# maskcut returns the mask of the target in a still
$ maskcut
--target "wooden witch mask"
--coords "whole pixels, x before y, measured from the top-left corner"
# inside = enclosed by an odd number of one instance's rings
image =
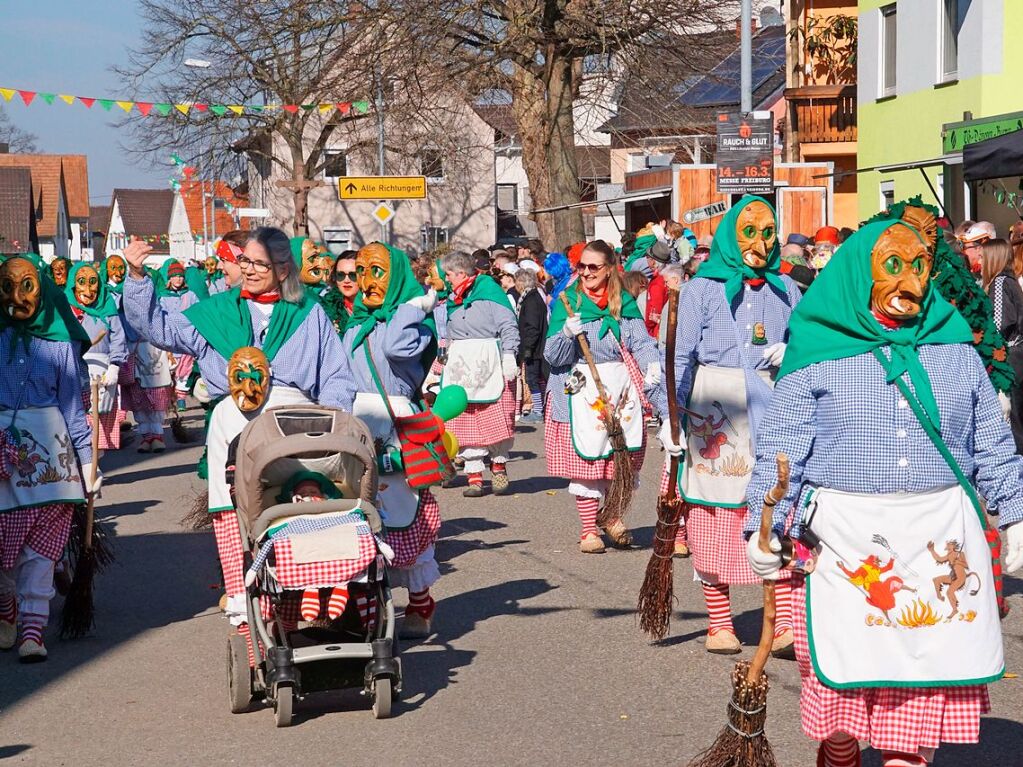
[[[915,229],[901,225],[888,227],[877,241],[872,251],[871,268],[873,283],[871,294],[871,309],[875,313],[900,323],[918,316],[930,280],[933,258],[927,246]]]
[[[301,244],[301,260],[300,279],[303,284],[310,285],[320,285],[327,274],[322,271],[322,257],[320,249],[314,241],[307,238]]]
[[[98,273],[95,268],[89,265],[83,265],[78,268],[75,274],[73,290],[76,300],[83,306],[90,306],[95,303],[98,296],[100,279]]]
[[[40,276],[36,266],[25,258],[13,257],[0,264],[0,312],[11,319],[18,321],[25,321],[34,317],[39,308],[41,297],[41,289]]]
[[[371,309],[377,309],[382,305],[387,294],[391,276],[390,252],[382,243],[372,243],[365,246],[358,251],[356,259],[356,268],[358,285],[361,291],[364,304]]]
[[[124,261],[120,256],[112,255],[107,258],[107,273],[109,280],[115,284],[119,284],[123,282],[126,274],[126,266]]]
[[[761,269],[767,265],[767,260],[777,243],[777,230],[775,218],[769,206],[763,202],[756,200],[745,206],[736,219],[736,235],[738,247],[743,261],[746,265],[754,269]]]
[[[227,373],[229,391],[231,399],[241,411],[246,413],[256,411],[263,407],[268,397],[270,388],[270,365],[265,355],[260,349],[253,347],[241,347],[232,354],[228,362]]]

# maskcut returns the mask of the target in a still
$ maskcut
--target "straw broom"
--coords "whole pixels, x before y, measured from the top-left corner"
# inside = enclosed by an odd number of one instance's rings
[[[678,497],[677,478],[680,460],[679,456],[671,456],[668,471],[669,481],[667,491],[658,498],[657,515],[652,554],[648,563],[638,602],[641,629],[656,640],[664,639],[668,631],[673,603],[673,561],[675,537],[679,527],[683,509],[682,499]],[[668,305],[665,379],[668,397],[668,415],[673,443],[679,444],[680,434],[679,404],[676,396],[675,359],[679,290],[668,288]]]
[[[775,580],[764,580],[764,610],[761,639],[752,662],[741,661],[736,664],[732,672],[733,693],[728,708],[728,721],[713,745],[689,763],[689,767],[776,767],[776,761],[764,731],[767,715],[768,676],[763,671],[770,653],[775,631]],[[776,457],[778,476],[777,483],[765,497],[758,540],[760,550],[770,552],[769,544],[774,507],[787,494],[789,478],[789,463],[785,453],[778,453]]]
[[[621,522],[631,503],[635,481],[635,472],[623,429],[615,407],[610,402],[602,382],[585,334],[581,332],[576,338],[597,390],[602,418],[612,447],[614,467],[614,474],[605,497],[605,502],[597,517],[597,524],[607,532]],[[575,314],[566,294],[562,291],[561,299],[569,318]],[[620,545],[627,545],[632,542],[626,531],[624,536],[613,542]]]

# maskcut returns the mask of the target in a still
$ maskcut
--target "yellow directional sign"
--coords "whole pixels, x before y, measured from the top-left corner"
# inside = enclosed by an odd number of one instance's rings
[[[425,176],[372,176],[370,177],[343,177],[338,180],[338,192],[340,200],[407,200],[427,198],[427,185]]]

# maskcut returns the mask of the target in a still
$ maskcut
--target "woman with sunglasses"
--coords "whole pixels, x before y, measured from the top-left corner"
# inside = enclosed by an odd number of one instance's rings
[[[616,254],[606,242],[596,239],[585,246],[576,265],[577,281],[563,291],[571,310],[571,316],[561,300],[554,303],[543,356],[551,367],[547,388],[545,447],[549,475],[569,478],[569,493],[574,496],[581,524],[580,545],[581,553],[602,553],[606,549],[595,521],[605,493],[614,474],[614,462],[606,431],[598,416],[596,388],[577,337],[585,335],[607,396],[618,409],[637,475],[642,465],[645,451],[643,392],[659,414],[664,412],[665,399],[658,351],[645,326],[635,300],[624,288]],[[621,521],[604,530],[615,546],[630,546],[632,536]]]
[[[341,297],[341,309],[343,321],[341,331],[343,337],[343,330],[352,315],[356,299],[359,294],[356,266],[356,251],[349,250],[341,253],[335,265],[334,274],[334,284]]]
[[[262,228],[250,233],[238,262],[242,284],[198,303],[182,312],[169,312],[159,305],[153,281],[143,268],[151,247],[136,239],[123,250],[130,269],[123,293],[123,304],[129,323],[144,340],[174,353],[193,355],[212,399],[220,400],[229,392],[228,362],[236,350],[251,346],[261,349],[269,364],[271,398],[267,405],[312,402],[335,408],[350,409],[352,397],[349,389],[352,373],[337,333],[319,304],[309,297],[301,284],[288,237],[276,228]],[[233,507],[220,504],[211,494],[210,509],[228,597],[226,611],[234,626],[245,622],[242,544]],[[207,446],[218,440],[219,454],[226,455],[226,447],[237,434],[207,434]],[[210,464],[208,476],[223,476],[224,467]]]

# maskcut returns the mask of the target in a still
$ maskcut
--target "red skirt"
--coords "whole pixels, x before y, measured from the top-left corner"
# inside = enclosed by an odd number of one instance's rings
[[[975,743],[979,741],[980,716],[991,709],[986,685],[938,688],[869,688],[837,690],[826,687],[814,674],[809,653],[806,626],[806,601],[805,578],[797,577],[792,581],[793,624],[796,656],[802,683],[800,701],[802,729],[808,737],[821,742],[838,732],[843,732],[880,750],[910,753],[936,748],[942,743]]]
[[[106,413],[101,413],[99,417],[99,450],[120,450],[120,425],[125,419],[127,413],[119,408],[119,402],[116,402],[114,409]],[[85,390],[82,394],[83,406],[86,412],[90,428],[94,428],[91,412],[91,391]]]
[[[605,459],[589,460],[580,457],[573,448],[570,424],[553,420],[549,410],[545,419],[544,440],[548,474],[577,481],[611,480],[614,476],[614,461],[612,456]],[[646,436],[644,431],[643,444],[639,450],[631,453],[634,470],[638,475],[644,462],[646,445]]]
[[[385,541],[395,551],[395,558],[390,566],[394,568],[407,568],[412,566],[423,552],[437,540],[441,524],[439,505],[430,490],[422,490],[420,494],[419,506],[415,520],[409,528],[403,530],[387,531]]]
[[[447,423],[446,427],[457,439],[460,447],[471,447],[484,448],[514,438],[516,405],[515,396],[515,381],[507,382],[500,398],[493,403],[479,404],[470,404],[465,412]]]
[[[0,569],[9,570],[14,567],[23,547],[27,546],[46,558],[55,561],[61,557],[67,542],[72,519],[73,503],[56,503],[37,507],[32,507],[0,513]]]
[[[134,359],[130,354],[128,359],[119,370],[119,376],[121,399],[121,405],[125,411],[136,412],[166,412],[176,400],[173,385],[151,388],[143,388],[134,377]]]

